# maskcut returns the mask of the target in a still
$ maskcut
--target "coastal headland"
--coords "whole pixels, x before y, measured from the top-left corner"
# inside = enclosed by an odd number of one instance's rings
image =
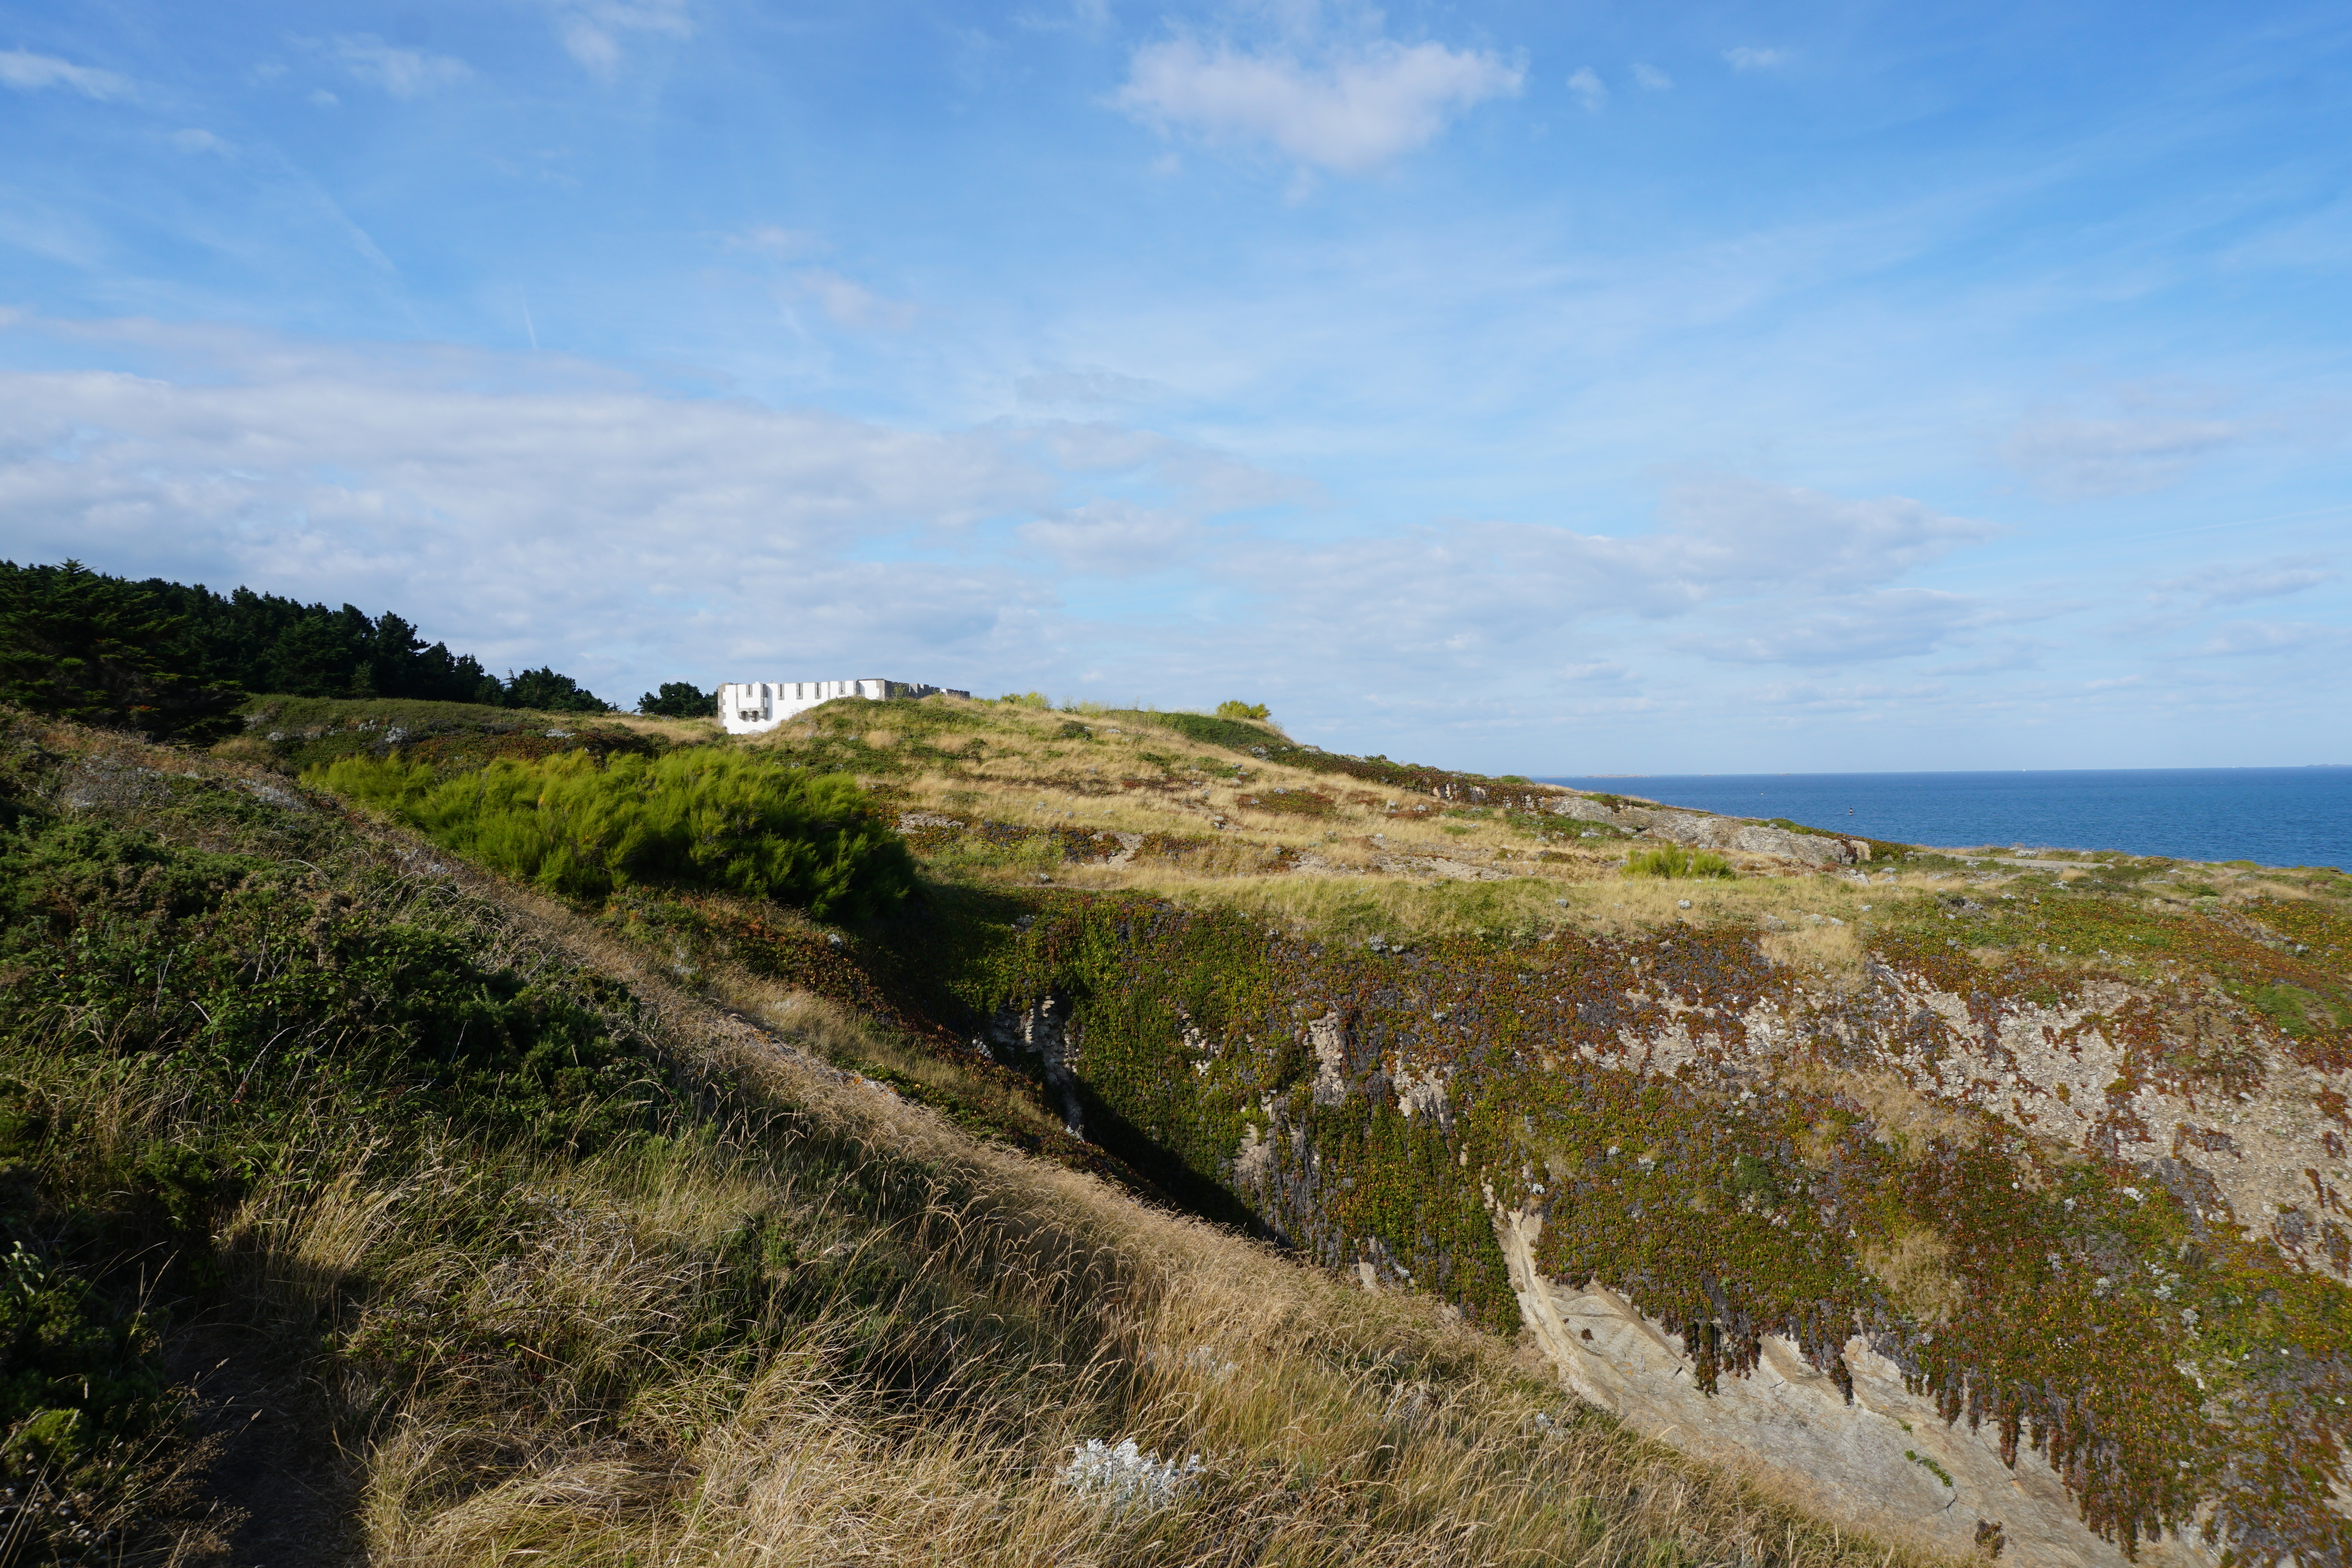
[[[318,698],[256,698],[231,737],[201,750],[17,716],[5,732],[12,831],[7,1149],[25,1279],[78,1322],[120,1397],[44,1406],[34,1437],[104,1488],[136,1471],[236,1553],[261,1539],[251,1477],[295,1465],[351,1553],[456,1563],[531,1542],[708,1537],[698,1561],[824,1526],[873,1544],[904,1524],[847,1503],[851,1475],[956,1515],[970,1561],[1012,1506],[1058,1550],[1131,1551],[1152,1518],[1180,1562],[1243,1526],[1328,1544],[1487,1531],[1486,1561],[1685,1562],[1998,1559],[2006,1564],[2345,1561],[2352,1249],[2346,1213],[2352,881],[2336,871],[1924,849],[1300,746],[1265,720],[935,697],[827,703],[746,739],[704,721]],[[748,767],[845,779],[793,798],[834,861],[749,872],[684,849],[675,875],[595,873],[599,779],[714,790]],[[512,862],[466,810],[556,810],[572,854]],[[1087,1506],[1095,1474],[1121,1473],[1159,1511]],[[792,1485],[772,1469],[788,1431],[824,1451]],[[159,1283],[122,1308],[133,1263]]]

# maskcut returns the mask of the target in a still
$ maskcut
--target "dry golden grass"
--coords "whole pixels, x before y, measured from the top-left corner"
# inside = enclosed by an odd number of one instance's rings
[[[340,1388],[370,1562],[386,1564],[1735,1564],[1824,1568],[1936,1561],[1823,1527],[1753,1483],[1636,1439],[1562,1396],[1525,1350],[1458,1324],[1425,1297],[1374,1294],[1202,1223],[1143,1207],[1088,1176],[968,1139],[936,1115],[822,1060],[887,1049],[871,1025],[812,999],[731,980],[743,1013],[717,1010],[675,986],[653,956],[531,894],[460,873],[508,911],[510,958],[590,963],[636,990],[646,1028],[684,1063],[750,1086],[783,1121],[732,1121],[725,1136],[578,1161],[479,1151],[378,1172],[363,1149],[334,1171],[265,1181],[228,1226],[226,1249],[238,1275],[290,1325],[343,1304],[350,1367]],[[700,1258],[755,1220],[807,1238],[801,1255],[911,1260],[886,1300],[848,1294],[808,1315],[764,1318],[715,1353],[677,1337],[714,1281]],[[1162,1505],[1116,1506],[1062,1479],[1073,1446],[1092,1437],[1202,1461],[1195,1480]],[[618,1409],[599,1389],[632,1389]]]
[[[1207,1224],[1144,1206],[1093,1177],[982,1141],[838,1061],[888,1069],[976,1100],[989,1084],[835,1007],[719,965],[681,987],[668,957],[543,898],[431,854],[401,831],[367,829],[378,862],[352,884],[386,919],[483,901],[474,958],[537,977],[583,966],[626,984],[638,1003],[627,1019],[708,1107],[665,1139],[585,1159],[484,1145],[455,1129],[394,1149],[327,1124],[288,1131],[293,1156],[259,1170],[217,1232],[239,1337],[309,1375],[351,1474],[365,1562],[390,1564],[1576,1564],[1600,1568],[1872,1568],[1936,1560],[1825,1527],[1759,1484],[1643,1441],[1567,1397],[1531,1352],[1461,1324],[1426,1296],[1376,1294]],[[1484,896],[1501,916],[1563,917],[1556,877],[1450,885],[1362,875],[1258,880],[1272,898],[1306,886],[1380,888],[1381,920],[1459,921]],[[1196,1481],[1160,1507],[1115,1507],[1062,1479],[1074,1444],[1127,1439],[1160,1457],[1201,1456]],[[89,1102],[126,1148],[173,1113],[128,1077]],[[772,1286],[812,1281],[816,1298],[789,1300],[744,1286],[752,1266]],[[194,1528],[171,1560],[219,1562]],[[744,1237],[782,1238],[783,1250],[730,1251]],[[1627,910],[1676,891],[1622,887]]]
[[[1863,1071],[1819,1064],[1798,1064],[1788,1071],[1786,1080],[1800,1087],[1841,1095],[1854,1102],[1874,1124],[1874,1136],[1900,1157],[1913,1164],[1927,1156],[1933,1142],[1939,1141],[1957,1148],[1975,1148],[1985,1132],[1980,1118],[1960,1113],[1917,1092],[1898,1075],[1884,1068]]]
[[[1864,953],[1855,927],[1850,924],[1837,926],[1822,925],[1801,925],[1786,931],[1770,932],[1760,938],[1759,946],[1765,956],[1775,965],[1800,969],[1843,989],[1859,984],[1863,975]]]
[[[953,877],[1149,893],[1192,907],[1235,907],[1288,931],[1347,937],[1587,931],[1621,936],[1675,924],[1787,926],[1767,947],[1771,957],[1845,984],[1859,971],[1853,932],[1807,919],[1832,915],[1852,926],[1868,918],[1864,907],[1923,890],[1986,889],[1985,874],[1904,873],[1892,883],[1733,852],[1738,880],[1665,880],[1623,876],[1624,840],[1580,840],[1581,825],[1569,818],[1534,829],[1496,815],[1454,813],[1429,797],[1279,765],[1187,739],[1152,725],[1011,706],[934,698],[985,745],[950,768],[891,774],[886,781],[908,810],[1043,829],[1165,835],[1201,845],[1175,861],[1146,853],[1120,864],[1058,862],[1059,849],[1041,837],[1027,853],[999,852],[972,858],[944,851],[937,868]],[[1238,802],[1279,789],[1312,791],[1334,802],[1327,817],[1252,810]],[[837,719],[823,712],[754,746],[803,741]],[[866,730],[866,744],[898,744],[899,733]],[[1083,721],[1094,738],[1073,740],[1060,731]]]

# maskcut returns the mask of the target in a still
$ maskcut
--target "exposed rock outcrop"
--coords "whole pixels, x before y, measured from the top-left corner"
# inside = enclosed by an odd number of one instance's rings
[[[1822,1512],[1886,1535],[1963,1553],[1987,1552],[1999,1542],[1998,1561],[2013,1568],[2125,1568],[2124,1551],[2084,1528],[2077,1502],[2041,1453],[2021,1451],[2013,1469],[2003,1463],[1992,1431],[1942,1420],[1931,1398],[1907,1391],[1900,1369],[1859,1336],[1847,1340],[1840,1357],[1852,1394],[1781,1336],[1766,1335],[1759,1365],[1748,1376],[1722,1379],[1713,1396],[1700,1391],[1680,1339],[1598,1282],[1577,1290],[1543,1278],[1534,1260],[1544,1220],[1538,1212],[1496,1209],[1496,1229],[1529,1334],[1571,1392],[1616,1414],[1639,1432],[1717,1462],[1760,1470]],[[2141,1544],[2137,1562],[2158,1568],[2213,1568],[2220,1557],[2195,1534]]]
[[[1034,1065],[1063,1113],[1066,1131],[1075,1137],[1086,1138],[1084,1112],[1073,1060],[1075,1052],[1069,1029],[1070,1005],[1068,998],[1052,992],[1026,1008],[1002,1007],[990,1017],[982,1035],[972,1042],[984,1054],[1005,1065]]]
[[[1819,833],[1798,832],[1749,820],[1691,811],[1623,804],[1614,807],[1585,795],[1562,794],[1549,800],[1547,810],[1573,820],[1598,823],[1696,848],[1735,851],[1789,859],[1813,865],[1850,864],[1870,857],[1868,842]]]

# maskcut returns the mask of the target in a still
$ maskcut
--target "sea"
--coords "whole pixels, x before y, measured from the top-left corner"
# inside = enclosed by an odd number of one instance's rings
[[[1866,837],[1937,847],[2005,846],[2108,851],[2209,862],[2244,860],[2265,865],[2352,868],[2352,766],[2296,768],[1591,777],[1544,779],[1580,789],[1612,792],[1728,815],[1775,818]]]

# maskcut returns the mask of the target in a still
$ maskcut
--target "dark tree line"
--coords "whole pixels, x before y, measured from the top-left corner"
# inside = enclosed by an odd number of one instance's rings
[[[425,643],[411,623],[390,611],[373,618],[349,603],[337,610],[240,588],[226,595],[157,579],[138,581],[100,574],[70,559],[58,566],[0,563],[0,702],[87,723],[126,725],[152,734],[200,740],[235,727],[226,716],[250,694],[436,700],[562,712],[605,712],[611,706],[548,666],[499,679],[469,654],[453,654],[443,643]]]

